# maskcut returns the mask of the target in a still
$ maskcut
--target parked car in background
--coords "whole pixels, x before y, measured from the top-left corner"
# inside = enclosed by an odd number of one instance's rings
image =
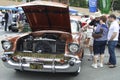
[[[81,68],[81,63],[83,56],[84,50],[83,52],[82,41],[82,35],[80,31],[81,26],[79,23],[78,19],[74,18],[76,17],[72,17],[70,18],[69,14],[69,10],[67,5],[59,3],[54,2],[40,1],[36,1],[28,3],[21,5],[20,5],[23,9],[25,13],[31,28],[32,32],[23,34],[24,35],[18,35],[15,37],[10,37],[6,39],[1,41],[3,49],[4,49],[4,53],[2,56],[2,60],[6,67],[14,69],[18,71],[28,71],[47,72],[62,72],[73,73],[77,74],[80,72]]]

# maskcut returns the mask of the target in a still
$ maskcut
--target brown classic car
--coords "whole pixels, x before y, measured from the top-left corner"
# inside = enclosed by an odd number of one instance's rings
[[[82,41],[82,35],[80,31],[81,26],[79,23],[78,19],[69,16],[69,8],[67,5],[59,3],[53,2],[39,1],[36,1],[28,3],[21,5],[20,5],[23,9],[25,13],[29,23],[32,30],[32,32],[26,33],[22,35],[19,35],[15,37],[10,37],[6,39],[1,41],[4,52],[1,59],[6,67],[14,69],[17,71],[29,71],[48,72],[60,72],[79,73],[81,68],[81,61],[83,56]]]

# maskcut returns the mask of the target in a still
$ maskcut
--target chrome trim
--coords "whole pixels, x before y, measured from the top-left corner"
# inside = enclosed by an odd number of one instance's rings
[[[55,59],[53,59],[52,63],[53,61],[52,66],[52,72],[55,72]]]
[[[14,54],[14,52],[4,52],[5,55],[12,54]]]
[[[57,41],[55,39],[51,39],[45,38],[39,37],[41,38],[36,38],[33,40],[41,40],[52,41]]]
[[[70,55],[66,54],[63,56],[68,57],[70,57],[78,59],[80,58],[77,56],[76,56],[69,54]]]
[[[12,60],[7,57],[9,56],[3,56],[7,58],[7,62],[3,62],[5,66],[9,68],[22,70],[29,71],[43,72],[74,72],[78,71],[78,73],[81,68],[80,64],[81,66],[81,61],[78,59],[74,59],[74,58],[69,60],[69,61],[73,61],[74,62],[74,66],[70,66],[69,63],[62,65],[55,65],[55,59],[53,59],[52,64],[53,65],[43,65],[43,69],[31,69],[30,66],[30,62],[24,63],[22,63],[22,60],[20,63],[16,63],[12,61]]]

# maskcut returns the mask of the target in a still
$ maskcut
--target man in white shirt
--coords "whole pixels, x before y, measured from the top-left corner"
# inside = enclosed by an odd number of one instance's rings
[[[110,20],[111,24],[109,28],[108,37],[108,48],[110,57],[109,58],[109,62],[107,63],[109,66],[109,68],[113,68],[116,67],[116,62],[115,49],[116,46],[118,41],[119,31],[119,25],[116,19],[116,16],[113,14],[112,13],[109,17],[109,22]]]
[[[93,60],[93,44],[94,40],[92,36],[93,30],[94,28],[95,30],[95,28],[99,23],[99,18],[97,17],[92,16],[91,15],[90,20],[85,21],[88,23],[84,26],[83,25],[83,29],[86,29],[87,28],[86,34],[87,33],[86,35],[87,39],[86,43],[89,48],[90,54],[90,58],[87,60],[89,61]]]

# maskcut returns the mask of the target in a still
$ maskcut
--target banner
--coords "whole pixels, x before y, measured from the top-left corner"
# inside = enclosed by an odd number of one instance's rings
[[[111,0],[99,0],[100,5],[99,3],[101,13],[103,13],[108,14],[110,10],[111,6]]]
[[[97,11],[97,0],[89,0],[89,12],[93,12],[93,13]]]

